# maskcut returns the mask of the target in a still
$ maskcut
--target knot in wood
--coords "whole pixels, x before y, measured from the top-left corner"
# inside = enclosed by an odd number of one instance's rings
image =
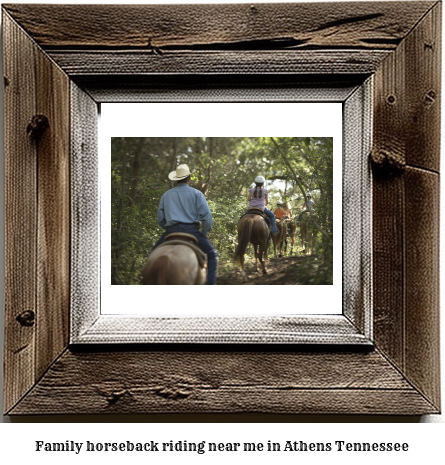
[[[49,122],[48,118],[44,115],[34,115],[31,120],[27,127],[27,133],[33,140],[38,141],[46,130],[47,130],[49,126]]]
[[[16,321],[18,321],[22,326],[29,327],[33,326],[35,322],[35,314],[32,310],[28,310],[21,313],[16,317]]]
[[[115,404],[123,397],[128,393],[126,390],[122,390],[118,391],[115,391],[107,394],[105,397],[110,406]]]
[[[371,162],[374,175],[381,177],[398,175],[402,174],[405,170],[406,165],[405,158],[403,154],[398,152],[385,149],[379,149],[371,152]]]
[[[192,393],[188,390],[175,387],[163,387],[155,390],[155,394],[166,399],[176,400],[181,399],[188,398],[191,394]]]

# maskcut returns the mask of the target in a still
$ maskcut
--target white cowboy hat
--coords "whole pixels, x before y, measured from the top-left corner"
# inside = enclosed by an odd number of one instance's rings
[[[169,173],[168,177],[169,179],[174,181],[179,180],[181,180],[189,176],[191,173],[188,166],[185,164],[181,165],[179,165],[176,170]]]

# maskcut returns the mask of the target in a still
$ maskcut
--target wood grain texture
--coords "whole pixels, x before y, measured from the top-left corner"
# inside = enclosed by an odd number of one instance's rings
[[[70,199],[70,98],[69,91],[70,79],[42,52],[37,49],[35,58],[36,76],[36,114],[46,116],[49,126],[35,141],[37,153],[38,216],[37,231],[37,307],[36,321],[37,329],[36,352],[36,376],[40,377],[56,357],[61,353],[68,343],[69,334],[70,254],[70,213],[69,209]]]
[[[379,353],[337,352],[299,353],[261,351],[228,353],[223,351],[201,352],[180,351],[65,353],[54,365],[22,403],[11,412],[16,415],[38,413],[54,414],[61,413],[223,413],[351,413],[416,414],[436,411],[404,379]]]
[[[378,153],[389,156],[396,167],[403,168],[406,163],[438,172],[440,165],[440,147],[438,135],[440,130],[441,44],[441,4],[438,3],[391,55],[384,60],[376,74],[375,142],[374,147],[374,156],[378,157]]]
[[[404,307],[405,303],[404,294],[404,264],[403,259],[404,243],[403,226],[404,184],[402,179],[373,179],[373,276],[374,342],[399,368],[404,369],[404,334],[405,320]]]
[[[71,132],[71,168],[70,172],[71,190],[71,200],[70,204],[72,221],[71,222],[70,246],[71,256],[70,271],[71,275],[70,298],[70,343],[75,335],[82,332],[93,324],[100,312],[100,211],[98,139],[98,106],[87,93],[71,82],[70,88],[71,96],[70,122]]]
[[[6,82],[5,103],[8,110],[5,129],[6,183],[6,227],[7,233],[6,246],[8,261],[5,272],[7,285],[5,292],[7,297],[6,318],[7,333],[6,338],[5,411],[12,407],[32,386],[68,344],[69,290],[69,184],[68,180],[69,166],[69,96],[66,90],[69,80],[8,16],[4,15],[5,42],[12,46],[5,55],[5,70]],[[21,323],[15,318],[24,312],[32,312],[32,319]],[[34,121],[37,115],[49,123],[48,127],[38,127]]]
[[[8,16],[3,15],[3,41],[6,45],[3,56],[4,74],[4,103],[5,107],[4,140],[5,174],[5,353],[5,371],[4,408],[8,410],[35,384],[35,335],[36,255],[37,192],[36,175],[37,164],[35,143],[27,136],[27,127],[35,111],[35,71],[33,65],[35,49],[28,37]],[[16,318],[28,311],[28,321],[24,320],[22,325]]]
[[[283,47],[349,48],[394,49],[435,3],[411,1],[409,2],[325,3],[321,14],[319,4],[304,3],[284,4],[235,4],[197,5],[30,5],[8,4],[3,6],[44,49],[57,48],[72,49],[76,47],[91,48],[132,48],[155,49],[199,47],[237,45],[238,49],[269,47],[275,51]]]
[[[413,414],[436,413],[440,410],[438,356],[438,200],[440,87],[440,2],[399,2],[295,4],[147,6],[119,5],[4,5],[6,226],[6,292],[5,411],[12,415],[63,413],[356,413]],[[67,174],[66,153],[70,102],[67,87],[70,78],[97,98],[113,99],[113,89],[125,86],[125,91],[158,90],[168,82],[174,89],[215,88],[225,83],[257,86],[267,73],[275,73],[281,83],[292,80],[343,82],[365,78],[367,73],[374,74],[373,159],[381,159],[386,170],[376,170],[373,189],[374,281],[374,351],[362,351],[356,347],[275,351],[260,346],[248,352],[239,348],[217,350],[162,347],[139,351],[67,348],[66,290],[67,238]],[[27,125],[38,111],[44,113],[50,125],[37,140],[26,135]],[[32,321],[36,312],[38,331]]]
[[[440,405],[440,356],[439,345],[431,342],[438,340],[440,327],[439,314],[439,210],[439,175],[425,170],[408,167],[405,174],[405,205],[404,212],[406,228],[405,235],[405,256],[406,262],[405,283],[406,301],[405,334],[405,370],[408,378],[414,385],[437,405]]]
[[[48,51],[49,55],[57,62],[60,67],[74,78],[78,76],[131,75],[140,75],[173,74],[182,75],[186,72],[192,74],[238,74],[293,73],[304,74],[363,74],[368,75],[375,72],[381,60],[391,52],[384,50],[337,51],[333,50],[317,51],[293,50],[265,51],[242,51],[169,51],[158,54],[148,51]]]
[[[393,54],[384,61],[376,74],[373,158],[386,159],[386,164],[375,170],[374,193],[374,261],[375,341],[378,346],[422,393],[439,406],[439,370],[438,345],[430,342],[438,339],[439,306],[438,301],[439,271],[438,267],[439,189],[438,173],[440,166],[440,98],[437,90],[440,86],[440,27],[441,5],[437,4]]]
[[[406,107],[405,121],[407,122],[406,145],[406,162],[413,166],[422,167],[436,172],[440,171],[440,127],[441,105],[441,57],[442,49],[441,45],[442,31],[442,3],[439,2],[406,39],[404,45],[407,58],[406,63],[406,91],[403,97]]]
[[[350,93],[351,89],[363,84],[363,75],[349,74],[345,75],[323,74],[268,74],[245,74],[188,74],[152,75],[148,77],[144,75],[77,75],[72,79],[97,102],[103,103],[124,102],[260,102],[268,101],[284,102],[296,97],[299,101],[313,100],[331,102],[343,102]]]
[[[363,74],[373,73],[385,54],[395,49],[415,26],[419,18],[428,13],[434,2],[393,3],[389,2],[371,3],[323,4],[323,18],[320,18],[320,5],[307,3],[297,4],[213,5],[212,9],[205,5],[35,5],[30,9],[28,5],[5,5],[6,10],[22,25],[45,51],[71,76],[89,75],[192,74],[260,74],[264,73]]]

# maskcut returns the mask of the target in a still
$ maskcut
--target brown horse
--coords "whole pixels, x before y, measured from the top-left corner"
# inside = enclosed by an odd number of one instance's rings
[[[147,285],[199,285],[206,284],[207,278],[206,255],[192,243],[196,242],[191,240],[192,246],[178,240],[168,240],[152,251],[148,258],[147,262],[141,273],[142,277],[142,284]]]
[[[292,255],[293,249],[295,243],[296,231],[296,225],[293,220],[289,219],[286,222],[288,234],[286,237],[285,242],[285,252],[287,255],[287,239],[289,236],[290,240],[290,255]]]
[[[272,240],[274,245],[274,257],[277,258],[277,251],[277,249],[279,254],[278,256],[282,258],[282,249],[286,238],[287,228],[285,220],[278,218],[277,217],[276,222],[277,227],[278,231],[278,235],[272,236]]]
[[[246,214],[240,218],[238,225],[238,243],[234,255],[234,261],[239,261],[241,268],[243,279],[247,280],[246,275],[243,268],[244,264],[244,253],[245,255],[249,242],[253,244],[255,252],[255,267],[258,272],[258,258],[262,268],[263,274],[267,274],[266,265],[267,255],[270,242],[269,232],[269,228],[264,218],[256,214]]]
[[[317,233],[317,229],[313,224],[311,218],[311,214],[306,211],[301,215],[300,220],[300,232],[302,241],[302,245],[304,254],[311,254],[313,251],[313,243]]]

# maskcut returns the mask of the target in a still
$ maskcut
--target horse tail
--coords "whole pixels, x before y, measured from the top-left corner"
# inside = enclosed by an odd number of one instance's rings
[[[238,244],[235,251],[233,258],[234,262],[239,261],[241,264],[241,258],[246,252],[249,243],[251,238],[253,223],[253,218],[246,218],[243,222],[243,228],[241,232],[241,236],[240,233],[238,239]]]
[[[169,278],[171,275],[171,269],[172,265],[171,261],[169,257],[165,255],[160,255],[154,262],[146,271],[144,269],[142,284],[147,285],[164,285],[169,284]]]

